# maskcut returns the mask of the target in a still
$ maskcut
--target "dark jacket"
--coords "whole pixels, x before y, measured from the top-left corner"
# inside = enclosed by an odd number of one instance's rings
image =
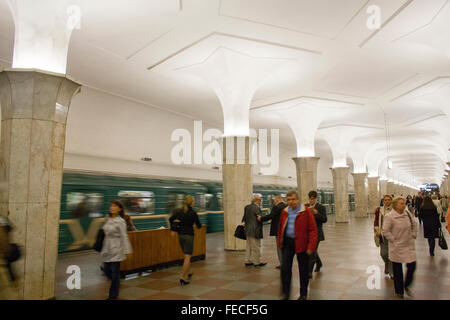
[[[294,237],[296,253],[300,253],[310,249],[311,252],[315,252],[317,247],[318,235],[317,226],[314,217],[314,215],[310,209],[301,204],[298,204],[302,206],[299,213],[297,215],[294,224]],[[282,249],[283,245],[285,229],[286,229],[288,218],[288,206],[282,212],[280,218],[277,239],[279,249]]]
[[[275,207],[273,207],[270,214],[260,218],[262,222],[266,221],[271,220],[270,235],[271,236],[277,236],[278,228],[279,221],[281,213],[286,206],[288,205],[283,202],[278,203]]]
[[[423,221],[424,231],[424,238],[439,238],[439,229],[441,226],[440,220],[439,219],[439,215],[436,208],[428,209],[420,208],[419,213],[419,215]]]
[[[318,241],[324,241],[325,239],[322,224],[327,222],[326,208],[319,203],[316,203],[314,208],[318,211],[318,213],[314,215],[318,231]],[[310,207],[309,203],[305,206]]]
[[[172,215],[169,219],[169,220],[171,227],[172,231],[173,229],[173,223],[175,220],[179,220],[180,228],[181,229],[177,232],[180,234],[189,235],[194,235],[193,223],[194,224],[195,223],[198,228],[201,228],[201,224],[199,220],[199,218],[196,212],[190,207],[189,207],[187,212],[185,213],[183,209],[175,209],[173,214]]]
[[[257,204],[253,203],[246,206],[244,210],[244,216],[242,220],[245,224],[246,237],[250,237],[258,239],[263,239],[263,223],[257,220],[257,215],[262,216],[262,213],[260,208]]]
[[[419,211],[423,200],[423,198],[419,197],[417,197],[415,203],[415,205],[414,205],[417,211]]]

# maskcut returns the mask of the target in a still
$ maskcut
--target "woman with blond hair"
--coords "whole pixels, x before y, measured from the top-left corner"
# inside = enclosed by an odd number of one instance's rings
[[[392,261],[393,267],[395,293],[399,298],[403,298],[404,290],[409,296],[413,296],[409,287],[412,283],[416,265],[416,259],[415,240],[417,237],[417,226],[414,218],[406,208],[406,201],[403,197],[398,197],[393,200],[393,210],[386,215],[382,229],[383,235],[389,242],[389,260]],[[407,269],[406,280],[403,279],[403,263],[406,263]]]
[[[195,202],[194,197],[187,195],[184,200],[184,207],[181,209],[175,209],[169,220],[171,227],[171,234],[173,237],[177,231],[180,246],[184,255],[184,261],[180,280],[180,284],[183,285],[189,284],[186,278],[191,278],[193,274],[191,271],[191,264],[190,260],[193,252],[194,234],[193,224],[196,224],[197,228],[201,228],[201,224],[198,215],[193,209]]]

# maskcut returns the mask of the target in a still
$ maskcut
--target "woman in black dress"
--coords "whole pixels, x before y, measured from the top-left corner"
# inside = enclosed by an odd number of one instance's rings
[[[424,238],[428,238],[430,256],[434,256],[435,242],[435,238],[439,238],[439,230],[441,226],[437,209],[434,204],[430,196],[425,196],[419,210],[419,215],[423,221],[424,231]]]
[[[191,283],[187,281],[187,276],[190,280],[193,274],[191,271],[191,264],[190,260],[193,252],[194,234],[193,224],[196,224],[197,228],[202,228],[197,213],[193,209],[195,202],[193,196],[187,195],[184,200],[184,207],[181,209],[175,209],[169,220],[171,227],[171,235],[174,236],[176,232],[178,233],[179,243],[184,255],[184,260],[180,282],[181,285],[185,285]]]

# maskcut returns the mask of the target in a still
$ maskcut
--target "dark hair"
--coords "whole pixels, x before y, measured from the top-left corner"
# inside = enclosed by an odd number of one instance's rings
[[[311,198],[317,198],[318,196],[317,192],[313,190],[314,191],[310,191],[308,194],[308,196],[311,200]]]
[[[298,194],[295,190],[291,190],[287,193],[286,197],[294,196],[295,195],[298,200],[298,197],[299,199]]]
[[[124,218],[125,212],[124,207],[121,201],[117,200],[113,200],[112,202],[111,200],[111,204],[113,204],[120,208],[120,212],[119,213],[120,217]]]
[[[421,205],[421,208],[426,209],[431,209],[435,208],[435,206],[433,202],[433,201],[430,196],[425,196],[423,199],[423,201]]]

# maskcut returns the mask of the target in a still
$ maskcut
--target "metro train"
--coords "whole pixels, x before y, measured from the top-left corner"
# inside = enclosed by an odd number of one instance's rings
[[[145,230],[161,228],[167,228],[169,224],[168,219],[173,209],[182,206],[185,195],[191,195],[195,197],[195,209],[199,214],[200,221],[207,226],[207,233],[224,231],[222,182],[194,182],[190,181],[154,179],[93,174],[89,173],[75,173],[65,172],[63,175],[61,201],[61,208],[58,253],[64,253],[91,249],[98,231],[104,221],[104,217],[108,214],[110,201],[118,199],[123,202],[127,214],[132,216],[133,222],[138,230]],[[268,214],[273,204],[273,196],[278,195],[285,196],[290,188],[285,186],[269,185],[254,185],[253,194],[261,194],[263,201],[263,214]],[[327,209],[327,214],[334,214],[334,195],[332,190],[318,189],[319,200]],[[354,194],[349,194],[350,211],[354,210]]]

